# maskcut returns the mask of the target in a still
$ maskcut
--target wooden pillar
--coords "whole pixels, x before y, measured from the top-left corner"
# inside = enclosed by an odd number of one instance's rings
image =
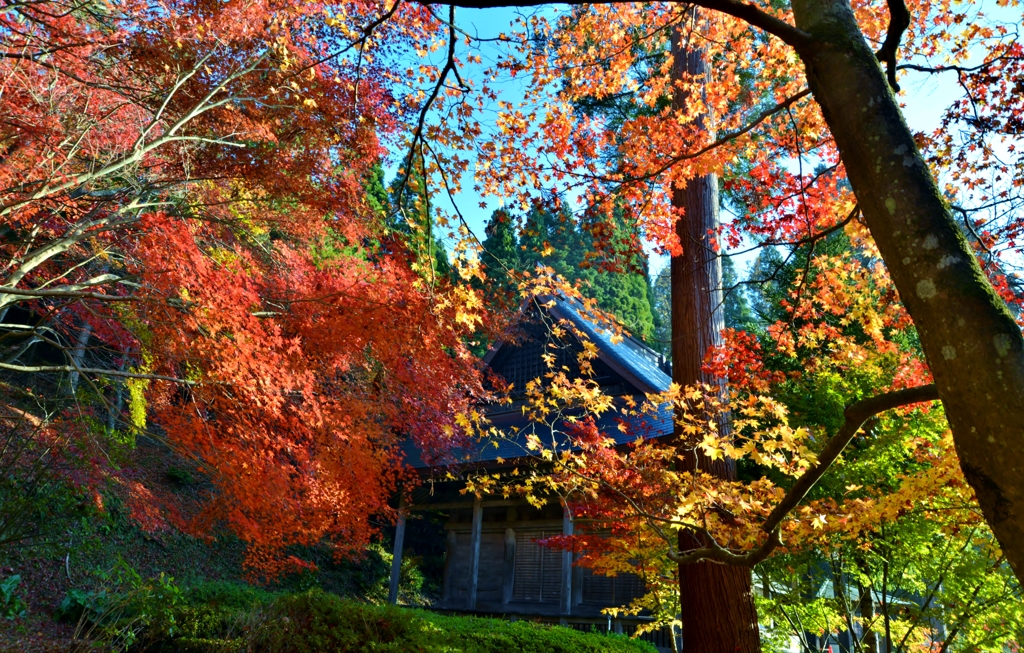
[[[577,606],[581,604],[583,599],[583,567],[576,564],[580,555],[574,550],[571,557],[572,562],[571,595],[571,606]],[[570,523],[570,531],[574,533],[574,524]],[[564,529],[564,521],[563,523],[563,531]]]
[[[480,499],[476,498],[473,505],[473,511],[470,549],[471,549],[470,583],[468,609],[475,610],[477,605],[477,595],[480,555],[480,551],[482,520],[482,507]]]
[[[442,590],[442,604],[447,606],[452,594],[457,551],[457,533],[453,530],[447,530],[446,550],[443,577]]]
[[[390,582],[388,602],[391,604],[396,604],[398,599],[401,568],[406,520],[405,500],[403,496],[400,501],[393,550],[393,558],[390,578]]]
[[[562,552],[562,573],[560,599],[561,614],[566,615],[571,614],[572,596],[573,556],[572,551],[567,550]],[[563,516],[563,535],[573,535],[573,523],[567,510],[566,510]]]
[[[506,604],[511,602],[513,594],[515,569],[516,539],[515,531],[511,528],[506,528],[504,540],[504,564],[502,598],[502,603]]]
[[[581,604],[583,600],[583,567],[576,564],[580,556],[574,552],[573,557],[574,563],[572,581],[572,605],[576,606]]]

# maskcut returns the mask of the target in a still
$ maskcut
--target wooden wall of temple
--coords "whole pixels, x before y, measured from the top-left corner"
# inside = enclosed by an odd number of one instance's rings
[[[572,522],[563,516],[558,505],[541,510],[516,505],[485,507],[478,501],[476,506],[452,510],[446,525],[447,548],[441,608],[546,615],[599,615],[602,608],[623,606],[644,593],[643,581],[633,574],[623,574],[613,578],[596,575],[589,570],[572,564],[573,553],[541,545],[537,541],[554,536],[572,533]],[[478,543],[475,584],[473,568],[474,551]]]

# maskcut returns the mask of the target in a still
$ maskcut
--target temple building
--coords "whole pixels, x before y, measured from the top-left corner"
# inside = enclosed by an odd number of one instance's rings
[[[641,404],[649,393],[667,391],[672,378],[663,357],[638,340],[603,327],[576,301],[559,298],[537,303],[525,319],[519,338],[494,345],[483,360],[492,370],[514,386],[512,404],[484,406],[487,418],[505,437],[478,442],[472,448],[457,453],[458,460],[433,465],[423,462],[421,453],[407,449],[408,460],[425,481],[413,491],[410,503],[402,503],[395,541],[391,599],[397,598],[406,516],[424,510],[443,516],[446,546],[441,600],[435,609],[501,615],[562,623],[579,628],[631,632],[645,617],[611,619],[602,609],[622,606],[644,594],[644,579],[631,573],[606,578],[574,563],[574,554],[537,543],[551,536],[573,533],[573,520],[556,502],[537,509],[521,498],[481,497],[460,493],[465,482],[448,478],[447,472],[483,471],[494,474],[531,464],[525,442],[527,432],[550,440],[551,430],[524,417],[522,392],[528,381],[542,376],[548,369],[542,358],[546,351],[556,356],[556,367],[579,375],[576,355],[584,348],[572,331],[578,330],[597,347],[591,377],[620,408],[630,399]],[[625,444],[642,432],[646,438],[672,434],[672,420],[669,411],[636,423],[626,432],[618,428],[622,415],[609,410],[596,420],[599,430]],[[672,650],[669,629],[644,636],[664,650]],[[554,324],[570,327],[557,347],[551,347]]]

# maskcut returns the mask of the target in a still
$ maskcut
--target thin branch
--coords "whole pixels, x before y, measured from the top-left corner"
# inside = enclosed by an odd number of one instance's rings
[[[462,85],[462,91],[470,90],[462,83],[458,73],[455,59],[457,40],[457,34],[454,27],[456,3],[449,6],[449,22],[448,47],[445,65],[439,73],[437,82],[420,110],[417,122],[403,167],[403,172],[400,185],[396,193],[396,200],[400,204],[404,195],[408,180],[411,175],[417,148],[417,143],[425,142],[424,130],[426,125],[426,120],[431,107],[445,84],[448,73],[454,71],[457,79]],[[425,187],[427,182],[425,178],[423,182]]]
[[[910,25],[911,16],[904,0],[887,0],[887,4],[890,15],[890,20],[885,39],[881,48],[877,51],[876,56],[879,61],[885,63],[888,82],[895,92],[899,92],[900,88],[896,80],[897,66],[896,62],[897,52],[903,35]]]
[[[676,164],[681,162],[699,157],[748,133],[769,118],[784,110],[788,110],[791,106],[811,93],[810,89],[805,89],[758,115],[755,119],[742,128],[725,134],[711,143],[698,150],[672,157],[664,164],[653,172],[628,180],[633,181],[649,179],[658,176]]]
[[[910,70],[932,74],[937,74],[945,72],[956,72],[962,74],[971,74],[985,70],[994,64],[1001,61],[1014,59],[1017,58],[1007,55],[1000,55],[975,66],[969,66],[949,65],[932,67],[915,64],[902,64],[897,66],[897,70]]]
[[[891,409],[911,404],[939,400],[938,388],[933,384],[887,393],[858,401],[846,408],[844,412],[845,421],[835,436],[829,440],[814,466],[803,474],[794,484],[785,497],[773,511],[761,528],[765,532],[770,533],[776,530],[787,514],[791,511],[804,499],[820,478],[824,475],[867,420],[877,414]]]
[[[941,647],[938,653],[946,653],[952,641],[956,638],[969,616],[970,605],[973,604],[988,578],[984,576],[981,581],[975,588],[971,596],[966,603],[963,611],[960,617]],[[1000,556],[992,566],[992,570],[996,570],[1002,564],[1004,557]]]
[[[756,548],[742,554],[734,553],[716,544],[689,552],[674,559],[680,564],[687,564],[707,560],[724,564],[743,566],[753,566],[764,560],[782,543],[780,527],[782,521],[806,496],[820,478],[824,475],[867,420],[877,414],[896,407],[938,399],[938,391],[934,384],[896,391],[858,401],[844,411],[845,421],[837,434],[827,444],[816,465],[800,477],[761,527],[762,531],[768,534],[768,539]]]
[[[374,20],[364,28],[360,28],[361,36],[344,47],[310,63],[297,69],[294,73],[288,76],[287,78],[295,77],[311,68],[322,64],[353,49],[359,47],[361,51],[363,46],[377,28],[389,20],[398,10],[403,0],[396,0],[393,6],[378,18]]]
[[[119,370],[92,368],[80,368],[71,365],[33,366],[26,366],[0,363],[0,369],[28,373],[63,372],[78,372],[82,373],[138,379],[166,381],[186,385],[197,385],[197,382],[179,378],[161,375],[133,373]]]
[[[816,42],[811,35],[753,5],[737,0],[695,0],[691,4],[736,17],[779,38],[800,52],[805,52],[813,48]],[[552,2],[545,0],[521,0],[517,2],[508,0],[443,0],[429,4],[447,5],[468,8],[529,7],[556,4],[574,4],[570,1]],[[624,4],[632,0],[597,0],[594,4]],[[428,2],[418,0],[422,5]]]
[[[0,295],[14,295],[23,296],[27,298],[43,298],[47,297],[60,298],[93,299],[107,301],[140,301],[143,299],[136,295],[112,295],[108,294],[79,291],[71,288],[64,290],[59,288],[51,290],[35,290],[0,287]]]

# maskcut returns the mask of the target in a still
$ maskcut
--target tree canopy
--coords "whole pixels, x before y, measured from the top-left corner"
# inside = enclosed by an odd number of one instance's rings
[[[568,4],[467,0],[435,4],[389,0],[303,4],[32,0],[1,13],[0,178],[0,368],[6,376],[3,421],[15,437],[86,462],[52,469],[86,488],[115,484],[146,528],[229,529],[249,544],[249,564],[268,576],[305,563],[289,555],[291,545],[327,542],[343,555],[366,545],[406,473],[404,442],[437,461],[491,428],[479,406],[488,400],[469,342],[498,323],[498,310],[561,292],[612,314],[641,339],[671,345],[687,380],[629,413],[674,408],[678,431],[672,443],[641,442],[624,452],[571,409],[598,415],[612,406],[584,378],[536,384],[525,405],[577,444],[578,454],[538,442],[531,482],[569,500],[579,514],[612,521],[639,544],[592,557],[611,572],[633,559],[764,567],[770,594],[775,556],[806,566],[808,550],[833,556],[836,574],[857,574],[857,588],[879,583],[879,564],[903,565],[916,593],[950,594],[945,606],[1015,594],[1024,570],[1024,380],[1021,104],[1022,52],[1017,2],[823,0]],[[209,491],[191,505],[153,492],[113,462],[112,450],[148,436],[191,460],[209,481]],[[909,126],[900,105],[915,79],[954,78],[959,96],[943,108],[937,129]],[[481,37],[463,21],[460,7],[524,7],[506,31]],[[460,204],[464,189],[503,202],[484,234],[474,234]],[[944,612],[965,640],[1007,630],[995,617],[960,618]],[[909,617],[886,616],[886,637],[918,638],[929,607]],[[692,301],[685,361],[665,307]],[[671,279],[650,282],[644,246],[673,258]],[[965,552],[955,580],[936,570],[954,559],[934,547],[941,536]],[[756,251],[750,274],[740,278],[723,252]],[[736,214],[719,225],[718,183]],[[778,617],[793,607],[779,597],[766,608]],[[497,491],[498,480],[485,478],[469,489]]]

